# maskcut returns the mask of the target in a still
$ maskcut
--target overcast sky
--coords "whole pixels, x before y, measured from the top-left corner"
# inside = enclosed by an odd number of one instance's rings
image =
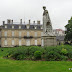
[[[23,22],[26,21],[24,22],[28,22],[28,21],[30,18],[32,23],[35,19],[36,23],[38,19],[39,20],[40,20],[42,24],[42,20],[43,16],[42,18],[43,11],[42,7],[45,6],[46,6],[48,11],[49,11],[49,13],[51,20],[53,28],[54,29],[58,29],[58,28],[62,29],[66,29],[64,27],[68,22],[68,21],[72,15],[72,0],[0,0],[0,25],[1,25],[3,20],[7,21],[5,20],[9,19],[13,19],[15,23],[16,22],[19,22],[21,18],[22,20],[23,18]]]

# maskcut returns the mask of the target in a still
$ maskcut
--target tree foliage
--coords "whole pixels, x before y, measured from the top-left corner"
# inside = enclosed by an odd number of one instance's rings
[[[72,41],[72,16],[70,20],[68,20],[68,24],[65,26],[66,30],[65,32],[66,36],[65,37],[65,41]]]

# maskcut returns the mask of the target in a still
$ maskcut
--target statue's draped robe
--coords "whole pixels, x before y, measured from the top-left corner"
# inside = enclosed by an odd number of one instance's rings
[[[52,31],[52,27],[49,15],[47,10],[45,10],[43,14],[43,32],[44,34],[48,34]]]

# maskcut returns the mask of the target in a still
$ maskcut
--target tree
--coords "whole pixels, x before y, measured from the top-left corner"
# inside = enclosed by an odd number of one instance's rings
[[[66,36],[65,37],[65,41],[69,41],[72,42],[72,16],[70,20],[68,20],[68,24],[65,26],[66,30],[65,32]]]

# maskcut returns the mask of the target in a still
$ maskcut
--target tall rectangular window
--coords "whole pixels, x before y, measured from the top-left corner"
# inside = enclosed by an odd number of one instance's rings
[[[5,45],[7,45],[7,40],[4,41]]]
[[[19,31],[19,35],[21,38],[21,31]]]
[[[27,36],[29,36],[29,32],[27,32]]]
[[[21,38],[19,41],[19,46],[21,46]]]
[[[5,31],[5,36],[7,36],[7,31]]]
[[[14,45],[14,40],[12,40],[12,45]]]
[[[12,31],[12,36],[14,36],[14,31]]]
[[[26,39],[26,45],[29,46],[30,46],[30,39]]]
[[[35,37],[37,37],[37,32],[35,32]]]
[[[37,40],[35,40],[35,45],[37,45]]]

